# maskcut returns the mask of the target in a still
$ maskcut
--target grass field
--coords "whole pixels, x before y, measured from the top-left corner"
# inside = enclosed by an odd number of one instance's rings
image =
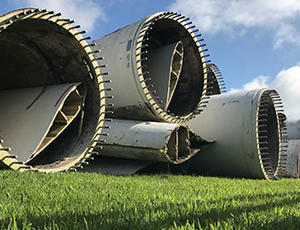
[[[292,179],[276,181],[230,179],[218,178],[164,175],[121,177],[82,173],[54,174],[50,175],[35,173],[20,173],[9,171],[0,171],[0,229],[99,229],[103,230],[120,229],[258,229],[300,229],[300,182]]]

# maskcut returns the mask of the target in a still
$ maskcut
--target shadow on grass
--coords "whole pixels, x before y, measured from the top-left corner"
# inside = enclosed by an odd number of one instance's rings
[[[290,213],[286,214],[264,214],[265,216],[260,220],[247,219],[247,215],[257,211],[266,212],[276,208],[285,207],[285,210],[291,209],[300,204],[300,192],[295,192],[293,198],[286,198],[286,194],[279,193],[271,196],[273,200],[269,201],[271,194],[259,194],[252,196],[235,196],[226,198],[219,200],[214,200],[205,203],[208,210],[201,209],[204,201],[191,201],[195,204],[196,208],[192,208],[186,203],[172,203],[164,202],[157,204],[154,202],[152,206],[137,203],[135,208],[122,209],[121,207],[110,207],[110,211],[106,210],[98,213],[84,213],[80,209],[64,215],[46,215],[42,216],[32,215],[28,215],[25,217],[16,217],[17,226],[22,229],[22,226],[30,226],[35,229],[96,229],[107,230],[120,229],[152,229],[171,228],[176,221],[177,226],[184,226],[187,222],[191,223],[195,223],[196,227],[201,228],[196,224],[200,222],[203,229],[211,224],[227,222],[232,226],[238,226],[243,229],[258,229],[262,230],[269,229],[291,229],[300,230],[300,218]],[[1,221],[0,229],[6,229],[12,218],[7,218]],[[243,202],[246,198],[248,201],[248,205],[239,204],[234,207],[232,201]],[[221,203],[228,205],[220,208],[214,208]],[[258,202],[261,204],[254,204]]]

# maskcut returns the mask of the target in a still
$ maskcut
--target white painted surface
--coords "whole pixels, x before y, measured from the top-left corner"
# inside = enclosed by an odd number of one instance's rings
[[[48,86],[44,89],[41,87],[21,89],[14,90],[0,91],[0,106],[1,110],[0,121],[0,136],[5,140],[6,146],[11,147],[11,155],[18,155],[18,160],[26,162],[32,155],[36,153],[51,127],[55,118],[63,106],[64,103],[68,97],[76,88],[81,83],[71,83],[67,84]]]

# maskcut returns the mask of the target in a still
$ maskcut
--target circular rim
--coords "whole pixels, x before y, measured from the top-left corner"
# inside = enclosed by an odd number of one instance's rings
[[[99,155],[99,152],[95,151],[95,148],[99,149],[99,145],[106,141],[102,139],[102,132],[104,128],[110,128],[104,125],[106,110],[106,91],[111,90],[104,87],[104,83],[109,83],[109,80],[104,80],[102,77],[108,73],[101,73],[100,69],[101,67],[94,56],[94,53],[99,53],[99,50],[92,50],[91,47],[96,45],[93,43],[89,44],[87,41],[91,37],[83,37],[83,34],[87,31],[78,31],[79,25],[74,25],[74,21],[62,18],[60,13],[55,13],[52,11],[48,11],[45,9],[25,8],[8,13],[0,17],[0,33],[2,32],[11,25],[16,22],[28,19],[45,20],[56,24],[70,33],[78,42],[85,51],[88,63],[90,76],[94,77],[99,89],[100,104],[98,120],[94,135],[90,143],[82,153],[82,154],[70,163],[51,169],[38,169],[25,164],[25,163],[18,161],[17,156],[12,155],[9,153],[10,149],[9,147],[2,147],[0,143],[0,160],[11,169],[19,171],[30,170],[45,172],[75,171],[79,168],[81,168],[91,160],[93,160],[93,155]]]
[[[256,112],[256,139],[258,156],[262,171],[266,179],[278,179],[285,172],[287,156],[286,154],[287,150],[287,139],[286,128],[286,124],[283,113],[284,113],[282,102],[280,97],[278,93],[274,90],[263,89],[265,90],[261,90],[258,100]],[[267,114],[263,112],[265,111],[266,107],[264,103],[263,97],[269,97],[270,102],[274,109],[276,117],[277,124],[278,138],[278,159],[276,168],[271,167],[272,163],[268,153],[264,151],[269,147],[261,147],[262,144],[266,143],[266,140],[259,140],[264,139],[263,135],[268,131],[263,127],[266,127],[265,123],[267,120]]]
[[[202,47],[206,46],[206,44],[201,44],[204,39],[200,39],[197,37],[201,37],[201,34],[194,34],[199,31],[197,29],[193,30],[195,27],[190,20],[190,19],[185,17],[180,14],[172,12],[162,12],[154,15],[146,19],[137,34],[137,38],[135,50],[136,63],[136,70],[139,81],[145,96],[148,102],[152,108],[153,112],[164,120],[170,122],[177,123],[181,123],[192,118],[195,115],[201,113],[208,102],[209,97],[207,95],[207,64],[210,60],[207,61],[204,59],[210,55],[204,53],[208,51],[207,49],[202,50]],[[149,90],[146,84],[147,78],[143,77],[149,73],[143,71],[142,61],[142,49],[145,45],[148,39],[147,36],[147,32],[155,22],[162,19],[170,19],[175,21],[185,28],[188,32],[198,48],[199,53],[201,61],[203,72],[203,88],[202,95],[197,106],[195,110],[187,115],[183,116],[177,116],[173,114],[169,113],[161,108],[161,107],[156,101]]]

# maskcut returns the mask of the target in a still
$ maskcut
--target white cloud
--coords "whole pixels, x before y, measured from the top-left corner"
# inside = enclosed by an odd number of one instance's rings
[[[243,85],[241,89],[231,89],[230,92],[235,91],[245,90],[249,90],[263,88],[269,88],[277,90],[281,97],[283,102],[286,114],[289,119],[294,118],[300,118],[300,64],[287,69],[280,71],[272,82],[269,83],[270,77],[264,76],[260,76],[254,79],[250,82]]]
[[[268,82],[269,78],[270,77],[261,75],[256,78],[255,78],[250,82],[247,83],[243,85],[241,89],[233,89],[235,88],[230,89],[230,92],[235,91],[239,91],[241,90],[246,91],[250,90],[255,89],[265,88],[268,87]]]
[[[294,26],[286,24],[287,25],[282,25],[276,32],[274,39],[274,44],[275,48],[283,47],[281,46],[285,43],[292,43],[298,45],[300,45],[300,31],[297,31],[297,30]]]
[[[300,117],[300,66],[298,65],[285,70],[285,69],[279,72],[279,73],[269,87],[277,90],[281,97],[283,101],[285,108],[286,113],[289,118],[296,117]]]
[[[296,25],[293,22],[300,19],[300,0],[177,0],[169,6],[169,10],[179,12],[191,17],[204,33],[209,33],[226,32],[232,34],[239,35],[243,34],[242,32],[253,27],[257,27],[266,28],[274,32],[274,46],[279,47],[284,43],[295,43],[300,45],[300,31],[299,33],[300,24]]]
[[[88,31],[92,31],[95,25],[95,24],[98,19],[105,19],[105,15],[102,9],[99,4],[95,3],[95,1],[91,0],[26,0],[29,6],[39,8],[44,8],[48,10],[53,10],[57,12],[62,12],[63,17],[72,19],[81,26]]]

